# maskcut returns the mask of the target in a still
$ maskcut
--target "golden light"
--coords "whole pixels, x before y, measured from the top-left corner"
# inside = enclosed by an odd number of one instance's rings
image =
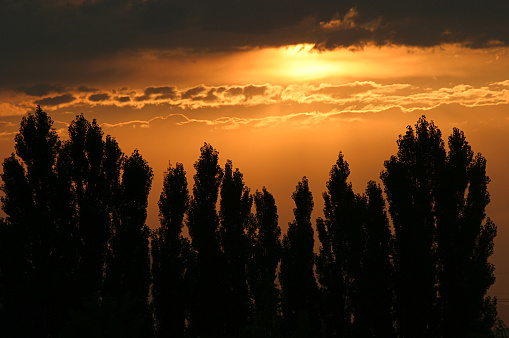
[[[314,50],[314,44],[300,44],[298,45],[288,46],[278,49],[276,58],[279,59],[279,65],[275,71],[274,75],[295,81],[308,81],[317,80],[333,76],[341,76],[345,71],[345,64],[336,58],[331,58]]]

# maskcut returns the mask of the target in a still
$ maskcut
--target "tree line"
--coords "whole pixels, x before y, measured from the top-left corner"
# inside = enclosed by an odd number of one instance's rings
[[[440,130],[423,116],[398,139],[398,152],[385,162],[380,178],[384,188],[370,180],[363,194],[355,193],[349,180],[350,168],[341,152],[332,168],[325,187],[323,216],[315,221],[320,250],[315,254],[315,232],[311,215],[315,204],[306,176],[298,183],[292,195],[295,205],[287,233],[282,236],[275,199],[266,188],[253,192],[245,185],[242,173],[229,161],[221,168],[217,150],[205,143],[194,166],[196,172],[191,190],[182,163],[168,166],[158,204],[160,227],[151,231],[146,224],[148,198],[154,171],[137,150],[127,157],[112,136],[105,136],[96,121],[89,122],[81,114],[69,124],[67,141],[60,140],[48,115],[40,107],[22,119],[15,141],[15,152],[3,162],[1,205],[6,217],[0,220],[0,336],[5,337],[186,337],[225,336],[260,337],[444,337],[491,336],[496,319],[496,300],[485,295],[494,281],[494,267],[489,261],[497,228],[484,212],[490,200],[485,157],[472,151],[463,133],[455,128],[445,145]]]

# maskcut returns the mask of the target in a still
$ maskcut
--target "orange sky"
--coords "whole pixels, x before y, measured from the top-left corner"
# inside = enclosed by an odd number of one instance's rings
[[[218,150],[223,164],[229,159],[243,172],[246,183],[254,191],[265,186],[275,196],[284,233],[292,216],[293,202],[290,196],[303,175],[308,176],[315,203],[314,217],[319,216],[323,207],[321,195],[331,167],[342,150],[350,166],[354,191],[363,192],[368,180],[378,180],[384,161],[396,152],[396,140],[408,124],[413,125],[423,113],[440,128],[446,138],[455,126],[464,131],[474,151],[482,153],[488,159],[488,173],[492,180],[489,188],[492,198],[488,213],[498,227],[494,257],[497,282],[490,292],[504,298],[509,291],[509,213],[509,161],[506,153],[509,143],[509,49],[500,43],[487,43],[479,48],[471,48],[459,43],[438,43],[431,46],[410,47],[403,44],[384,44],[370,43],[325,49],[309,41],[291,45],[271,43],[232,50],[227,48],[211,52],[188,51],[185,47],[161,50],[149,44],[130,53],[120,49],[106,55],[76,60],[72,67],[59,69],[53,77],[49,68],[37,78],[21,80],[12,85],[0,83],[0,157],[5,158],[13,151],[13,139],[22,116],[39,104],[51,115],[62,138],[66,138],[66,126],[78,114],[83,113],[89,119],[97,118],[105,133],[116,137],[122,150],[129,154],[137,147],[153,168],[155,175],[150,199],[148,225],[153,228],[158,226],[157,200],[162,187],[162,178],[169,161],[183,163],[192,187],[193,165],[204,142],[209,142]],[[360,14],[350,10],[329,20],[314,19],[314,25],[325,31],[361,27],[368,33],[378,21],[366,20],[362,25],[353,20]],[[309,27],[311,21],[302,20],[297,27]],[[287,28],[273,28],[284,36]],[[65,77],[66,68],[74,75]],[[9,77],[16,72],[12,66]]]

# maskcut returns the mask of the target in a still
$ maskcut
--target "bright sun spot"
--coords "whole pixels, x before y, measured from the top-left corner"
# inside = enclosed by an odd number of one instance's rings
[[[290,46],[283,47],[278,50],[279,58],[279,66],[276,71],[283,77],[290,78],[296,81],[307,81],[316,80],[328,77],[332,75],[340,75],[344,69],[343,63],[336,59],[331,59],[313,49],[315,45],[311,44],[299,44]]]

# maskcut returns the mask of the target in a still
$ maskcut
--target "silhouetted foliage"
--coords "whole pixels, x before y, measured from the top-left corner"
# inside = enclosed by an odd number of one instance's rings
[[[319,329],[318,298],[318,290],[314,273],[314,255],[313,251],[314,241],[314,233],[311,222],[311,215],[314,205],[312,195],[309,189],[307,177],[303,177],[302,181],[298,183],[295,191],[292,196],[296,206],[293,211],[295,219],[289,225],[288,231],[282,242],[283,248],[281,262],[280,280],[282,291],[282,309],[286,334],[301,336],[317,336]]]
[[[154,313],[157,337],[180,337],[184,336],[186,325],[186,313],[188,308],[189,294],[189,287],[187,269],[192,263],[192,255],[189,240],[182,236],[183,220],[189,204],[189,195],[187,185],[186,173],[181,163],[177,163],[174,168],[170,165],[164,177],[163,189],[159,201],[159,215],[161,226],[152,233],[151,237],[152,269],[153,281],[152,290]]]
[[[15,141],[15,153],[3,161],[1,202],[6,218],[0,220],[0,337],[152,337],[217,336],[269,337],[283,335],[309,337],[442,337],[493,336],[492,327],[496,326],[496,300],[485,295],[494,281],[494,266],[487,260],[492,255],[497,228],[485,213],[490,200],[485,158],[473,152],[462,131],[454,128],[446,149],[439,129],[423,117],[398,138],[398,153],[385,162],[382,176],[394,230],[392,235],[381,189],[374,181],[369,181],[364,194],[355,194],[349,181],[350,169],[341,152],[332,168],[324,194],[324,217],[316,219],[320,250],[314,255],[314,235],[311,219],[314,204],[306,176],[299,182],[292,196],[295,203],[294,217],[282,242],[275,199],[265,188],[251,196],[240,171],[228,160],[223,171],[218,163],[218,151],[205,143],[195,166],[193,193],[190,198],[183,164],[168,167],[159,201],[160,227],[151,232],[145,223],[153,171],[137,150],[127,158],[111,136],[105,137],[97,122],[78,115],[68,128],[69,140],[61,142],[49,116],[40,108],[22,119]],[[281,291],[275,285],[278,262]],[[184,223],[188,227],[190,239],[183,235]],[[151,281],[153,302],[148,304]],[[320,289],[315,278],[315,263]],[[255,213],[250,212],[254,201]]]
[[[327,192],[323,193],[324,201],[324,220],[319,218],[317,222],[317,230],[321,245],[319,254],[317,258],[317,272],[321,286],[322,295],[324,302],[324,317],[327,333],[331,336],[349,336],[353,334],[352,319],[357,320],[356,308],[358,295],[357,282],[360,272],[365,242],[363,223],[364,212],[366,200],[353,192],[351,184],[347,180],[350,173],[349,167],[341,152],[337,161],[330,171],[330,178],[327,184]]]
[[[146,209],[153,176],[152,170],[136,149],[131,156],[126,159],[123,165],[122,179],[120,188],[121,192],[121,198],[118,205],[116,222],[113,223],[113,232],[107,264],[104,294],[116,300],[126,297],[132,299],[134,311],[145,323],[144,337],[149,337],[152,332],[152,317],[149,311],[148,300],[149,288],[151,280],[150,275],[149,240],[149,228],[144,224],[147,216]]]
[[[71,226],[73,211],[72,199],[69,201],[70,181],[65,172],[61,173],[58,155],[61,145],[56,132],[53,127],[53,120],[38,106],[34,114],[30,114],[22,119],[19,132],[14,139],[17,156],[13,155],[5,159],[3,165],[4,170],[1,176],[3,181],[2,190],[6,194],[2,198],[2,207],[7,217],[1,226],[1,237],[2,255],[0,259],[1,283],[3,290],[0,335],[5,336],[24,336],[39,337],[46,336],[59,330],[66,319],[67,310],[75,296],[73,291],[73,275],[76,263],[76,255],[73,251],[73,230]]]
[[[64,143],[61,154],[67,158],[66,168],[70,176],[74,194],[76,231],[79,241],[76,245],[79,258],[77,277],[80,297],[93,297],[97,298],[102,287],[105,258],[111,223],[110,211],[114,206],[118,192],[115,183],[119,181],[120,170],[123,158],[123,154],[119,151],[110,151],[118,149],[116,142],[110,138],[104,141],[102,132],[96,121],[89,122],[80,114],[69,126],[69,140]]]
[[[72,309],[69,314],[69,320],[57,337],[64,338],[109,338],[113,337],[132,338],[146,337],[146,322],[143,317],[139,316],[136,302],[130,297],[125,296],[114,299],[109,297],[104,297],[100,300],[96,299],[86,299],[82,304],[79,309]]]
[[[373,181],[369,182],[365,195],[355,194],[348,179],[350,172],[349,166],[341,152],[337,161],[330,171],[330,178],[327,184],[327,191],[323,194],[325,219],[317,218],[317,231],[321,245],[316,260],[317,273],[321,287],[322,301],[322,319],[325,324],[325,335],[335,337],[361,337],[378,336],[389,337],[393,335],[391,311],[392,301],[391,293],[390,232],[381,191]]]
[[[437,263],[436,247],[434,244],[435,228],[433,195],[437,188],[437,177],[442,169],[445,157],[445,151],[440,131],[433,123],[429,123],[422,117],[416,125],[416,130],[409,126],[405,135],[400,137],[398,141],[398,153],[385,163],[385,170],[381,175],[389,204],[389,210],[393,221],[395,232],[395,249],[394,256],[395,270],[396,310],[398,321],[400,337],[432,336],[438,334],[437,329],[438,312],[436,307],[437,283],[436,269]]]
[[[282,245],[280,238],[281,234],[281,230],[278,224],[278,218],[277,209],[273,195],[267,191],[265,187],[260,191],[256,191],[254,198],[254,202],[256,210],[254,217],[251,221],[249,230],[250,250],[250,256],[248,262],[248,280],[253,302],[253,319],[252,326],[261,332],[261,335],[268,337],[277,335],[279,331],[279,315],[278,317],[279,291],[275,286],[276,270],[281,257]]]
[[[227,161],[222,180],[220,196],[220,229],[219,227],[220,240],[224,255],[225,263],[225,280],[227,291],[225,300],[228,305],[226,314],[228,319],[226,324],[225,333],[228,335],[238,335],[241,329],[245,327],[249,316],[250,306],[250,302],[247,281],[246,270],[249,248],[249,244],[247,236],[248,221],[250,218],[253,199],[248,188],[244,185],[243,176],[239,169],[233,170],[231,161]]]
[[[435,209],[439,266],[438,270],[439,282],[439,304],[441,312],[441,334],[445,337],[456,337],[474,333],[489,335],[496,318],[496,302],[490,298],[485,296],[488,289],[495,281],[493,274],[494,266],[487,261],[493,252],[493,240],[496,235],[496,227],[490,219],[486,219],[485,209],[490,200],[487,188],[489,180],[486,174],[486,160],[479,153],[475,156],[463,133],[455,128],[448,141],[449,151],[445,160],[444,170],[440,179],[440,187],[435,198]]]
[[[365,249],[362,259],[357,284],[358,296],[357,294],[354,327],[354,336],[361,337],[395,337],[392,312],[393,289],[392,282],[392,265],[390,260],[391,252],[391,234],[385,208],[385,202],[383,198],[381,188],[371,180],[367,185],[365,196],[367,204],[364,213]]]
[[[226,290],[225,281],[223,277],[225,273],[225,263],[218,236],[219,226],[219,218],[216,207],[220,187],[223,175],[223,171],[218,164],[218,153],[210,144],[205,144],[201,149],[201,155],[194,165],[196,172],[194,179],[193,196],[191,200],[187,219],[189,231],[192,241],[192,246],[197,255],[196,270],[194,276],[196,290],[191,315],[191,328],[194,335],[216,335],[223,334],[225,329],[227,304],[224,302]]]
[[[489,181],[485,172],[486,161],[480,154],[474,157],[462,133],[455,128],[449,140],[449,154],[446,153],[440,130],[422,116],[418,121],[414,129],[409,126],[405,135],[398,139],[398,154],[385,163],[385,169],[381,175],[385,187],[395,231],[395,249],[394,253],[395,269],[396,308],[400,336],[409,337],[440,334],[448,337],[463,336],[468,333],[489,334],[496,317],[495,303],[485,295],[488,288],[494,282],[493,267],[487,260],[493,251],[493,240],[496,234],[496,226],[488,219],[484,222],[485,208],[489,201],[486,185]]]

